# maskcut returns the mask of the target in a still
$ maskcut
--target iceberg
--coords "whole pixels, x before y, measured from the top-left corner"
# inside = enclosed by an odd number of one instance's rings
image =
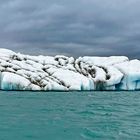
[[[0,48],[0,90],[22,90],[45,91],[49,91],[53,90],[60,91],[71,91],[75,90],[80,91],[86,91],[97,90],[101,91],[112,90],[140,90],[140,61],[136,59],[134,60],[129,60],[129,58],[125,56],[116,56],[104,57],[86,56],[77,58],[69,57],[61,55],[54,56],[41,56],[43,55],[36,56],[26,55],[19,53],[14,52],[10,50]]]

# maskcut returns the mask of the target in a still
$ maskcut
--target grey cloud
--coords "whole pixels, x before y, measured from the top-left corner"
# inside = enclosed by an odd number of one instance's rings
[[[140,58],[139,54],[140,52],[140,40],[140,20],[139,16],[140,10],[139,11],[140,1],[138,0],[124,0],[126,1],[118,0],[70,0],[72,1],[64,0],[29,0],[31,1],[23,0],[6,0],[4,1],[0,0],[0,19],[1,17],[0,26],[0,43],[1,47],[9,48],[15,51],[19,51],[24,53],[35,54],[42,54],[49,55],[64,54],[69,56],[72,55],[76,57],[86,55],[98,55],[102,56],[115,55],[126,55],[132,58]]]

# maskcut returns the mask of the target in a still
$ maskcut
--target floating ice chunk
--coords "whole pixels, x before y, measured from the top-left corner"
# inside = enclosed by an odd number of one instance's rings
[[[100,57],[89,57],[91,56],[80,57],[77,59],[72,58],[74,57],[69,57],[61,55],[58,55],[54,57],[50,56],[35,56],[25,55],[18,53],[16,53],[10,50],[4,49],[0,49],[0,89],[5,90],[46,90],[44,91],[53,90],[60,90],[64,91],[75,90],[140,90],[140,60],[133,60],[129,61],[128,57],[122,56]]]

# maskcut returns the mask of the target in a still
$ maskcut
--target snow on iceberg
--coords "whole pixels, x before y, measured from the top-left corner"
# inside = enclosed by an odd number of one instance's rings
[[[0,90],[39,90],[44,91],[57,90],[64,91],[79,90],[77,91],[86,90],[140,90],[140,60],[129,60],[127,57],[123,56],[99,57],[89,57],[91,56],[80,57],[76,59],[72,57],[67,57],[62,55],[58,55],[54,57],[50,56],[33,56],[16,53],[10,50],[4,49],[0,49]]]

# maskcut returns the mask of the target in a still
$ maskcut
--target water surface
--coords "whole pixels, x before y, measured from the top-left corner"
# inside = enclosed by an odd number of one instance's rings
[[[1,91],[0,94],[0,140],[15,140],[13,139],[22,140],[94,140],[128,140],[140,140],[140,91],[134,92],[77,92],[22,92],[16,91],[10,92]]]

